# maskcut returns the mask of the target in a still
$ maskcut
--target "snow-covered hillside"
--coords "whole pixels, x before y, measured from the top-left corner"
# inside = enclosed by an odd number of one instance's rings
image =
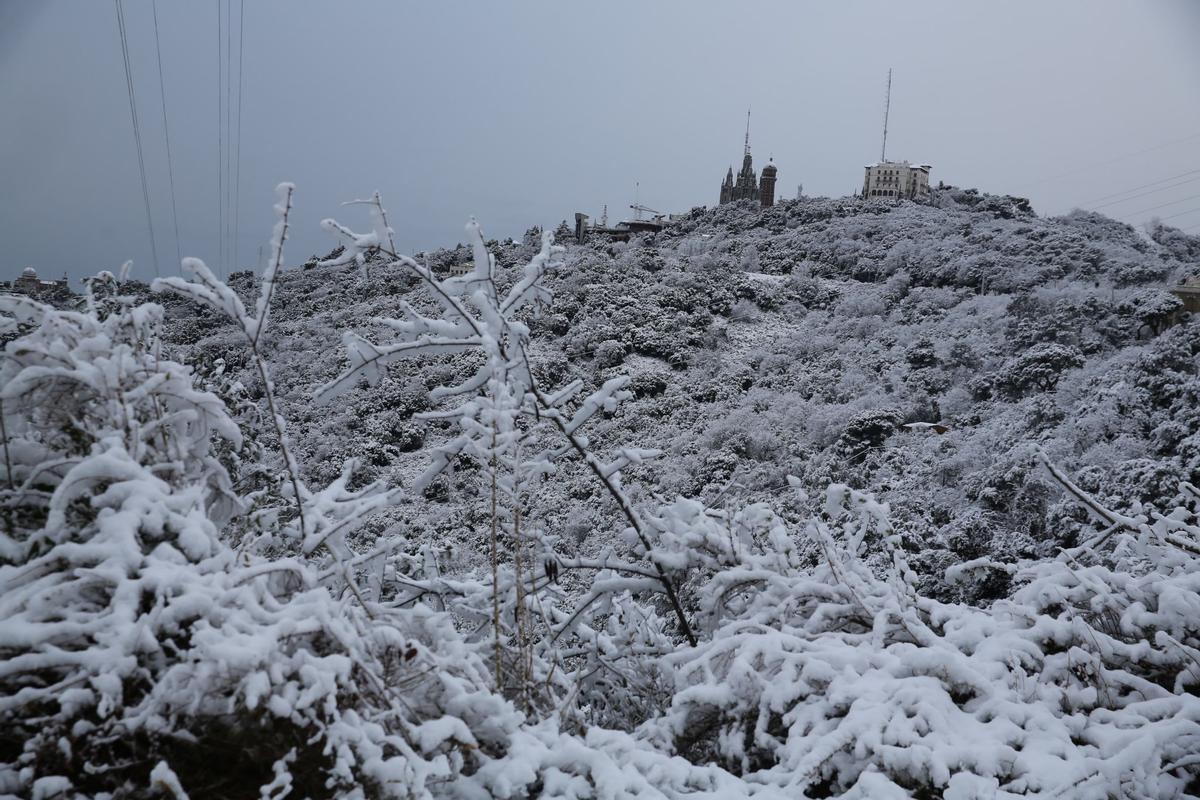
[[[532,363],[553,384],[577,378],[592,388],[617,375],[629,374],[634,397],[599,427],[599,440],[664,450],[668,456],[631,472],[631,483],[650,493],[737,502],[773,501],[788,494],[786,476],[797,476],[812,495],[835,481],[866,489],[890,507],[927,590],[943,597],[942,571],[952,563],[986,555],[1002,561],[1049,555],[1074,543],[1087,516],[1064,498],[1036,462],[1039,447],[1105,503],[1173,505],[1179,478],[1200,483],[1200,458],[1194,330],[1187,325],[1161,329],[1179,304],[1167,289],[1200,268],[1200,255],[1170,244],[1171,229],[1158,231],[1159,244],[1112,220],[1088,213],[1040,220],[1018,201],[966,192],[941,192],[936,207],[816,199],[785,203],[763,212],[741,204],[698,213],[668,232],[629,243],[570,245],[548,283],[554,302],[532,322]],[[377,387],[352,392],[336,407],[314,407],[310,392],[343,370],[342,332],[372,332],[372,318],[398,315],[401,304],[423,294],[401,269],[374,268],[366,281],[355,266],[315,267],[282,277],[268,353],[306,473],[319,482],[332,480],[346,457],[361,459],[360,480],[378,477],[403,486],[427,468],[422,443],[441,441],[446,425],[413,418],[431,407],[430,388],[465,373],[468,356],[412,362]],[[217,363],[256,399],[258,381],[231,328],[182,305],[167,333],[201,369]],[[475,475],[441,479],[416,505],[391,512],[428,529],[440,545],[462,545],[461,527],[482,512]],[[581,502],[592,490],[586,479],[543,486],[532,512],[598,548],[611,536],[602,503]],[[536,251],[535,231],[521,247],[493,241],[501,275],[510,275]],[[440,274],[472,257],[465,247],[428,256]],[[233,285],[253,293],[256,280],[244,273]],[[945,434],[905,425],[940,421]]]
[[[796,797],[827,798],[1188,797],[1200,790],[1200,491],[1200,325],[1167,290],[1200,270],[1200,238],[1157,227],[1148,237],[1095,213],[1042,219],[1019,199],[942,189],[930,205],[818,199],[700,209],[658,234],[555,248],[534,229],[519,243],[487,242],[468,225],[468,247],[399,259],[381,213],[328,226],[345,248],[287,271],[235,275],[227,287],[195,262],[192,278],[145,287],[107,279],[74,311],[0,298],[8,326],[3,378],[7,518],[0,546],[0,795],[39,797]]]

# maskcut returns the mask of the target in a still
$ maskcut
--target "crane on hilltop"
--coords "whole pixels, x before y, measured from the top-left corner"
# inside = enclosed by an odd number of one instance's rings
[[[640,221],[642,212],[651,214],[654,217],[665,217],[666,214],[643,205],[639,203],[630,204],[630,208],[635,211],[635,219]]]

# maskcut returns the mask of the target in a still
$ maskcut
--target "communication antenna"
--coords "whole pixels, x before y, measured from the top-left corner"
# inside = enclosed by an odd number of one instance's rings
[[[890,109],[890,96],[892,80],[892,69],[889,67],[885,100],[885,108],[881,154],[880,162],[886,161],[886,147],[888,120]]]
[[[744,155],[750,155],[750,145],[749,141],[750,123],[750,108],[747,109],[747,121],[744,148]]]

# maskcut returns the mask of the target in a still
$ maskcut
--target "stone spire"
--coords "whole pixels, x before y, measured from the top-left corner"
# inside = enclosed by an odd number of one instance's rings
[[[760,201],[760,190],[757,176],[753,168],[750,144],[750,110],[748,107],[744,146],[743,162],[740,170],[735,177],[731,166],[721,187],[720,204],[742,200]]]

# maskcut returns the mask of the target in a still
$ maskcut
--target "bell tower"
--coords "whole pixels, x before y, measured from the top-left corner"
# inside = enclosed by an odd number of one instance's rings
[[[777,178],[777,169],[772,158],[762,171],[760,181],[760,198],[761,206],[765,208],[774,205],[774,200],[775,186]]]

